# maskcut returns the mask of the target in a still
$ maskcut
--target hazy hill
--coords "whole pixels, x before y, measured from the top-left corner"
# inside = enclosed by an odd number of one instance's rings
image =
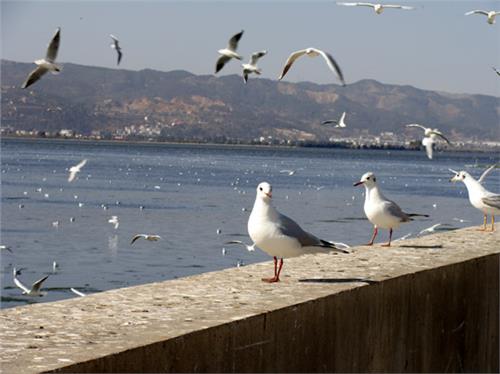
[[[477,137],[481,139],[499,139],[500,98],[482,95],[455,95],[422,90],[409,86],[388,85],[372,80],[362,80],[343,87],[334,84],[320,85],[309,83],[289,83],[251,77],[247,85],[237,75],[218,77],[209,75],[201,76],[184,71],[161,72],[152,70],[130,71],[77,65],[68,63],[63,65],[63,72],[57,76],[49,74],[27,90],[19,88],[35,65],[1,60],[2,126],[12,126],[17,129],[57,130],[67,127],[87,134],[92,130],[112,130],[126,126],[146,124],[164,128],[165,133],[204,137],[226,136],[247,139],[263,135],[313,138],[329,136],[341,132],[319,125],[325,119],[338,118],[343,110],[348,112],[347,122],[350,127],[341,134],[353,135],[365,130],[375,135],[382,131],[408,131],[402,125],[415,122],[439,128],[456,139],[460,137]]]

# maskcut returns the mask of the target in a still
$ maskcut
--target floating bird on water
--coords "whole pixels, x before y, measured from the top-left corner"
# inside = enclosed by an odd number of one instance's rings
[[[117,65],[119,65],[122,58],[122,50],[120,46],[119,45],[119,41],[114,35],[110,34],[110,36],[114,42],[109,46],[117,51]]]
[[[283,79],[286,74],[297,59],[304,55],[312,57],[322,56],[331,70],[336,73],[343,86],[345,86],[345,82],[340,67],[334,59],[330,54],[322,50],[310,47],[302,50],[293,52],[288,58],[286,62],[282,72],[278,79],[279,80]]]
[[[495,19],[498,14],[500,14],[500,11],[493,11],[475,10],[471,10],[473,11],[466,12],[465,15],[467,16],[475,14],[479,14],[484,15],[487,17],[487,21],[489,24],[493,24],[495,23]]]
[[[465,185],[468,191],[469,199],[470,203],[477,209],[483,212],[484,218],[482,231],[487,231],[486,224],[487,226],[487,215],[491,214],[491,231],[495,231],[494,220],[494,216],[500,214],[500,194],[496,194],[489,191],[482,185],[482,183],[487,175],[497,166],[493,165],[484,171],[480,178],[476,181],[467,171],[456,171],[452,169],[448,169],[455,174],[449,181],[452,182],[462,181]]]
[[[23,83],[22,88],[26,88],[33,84],[40,79],[43,75],[49,71],[55,74],[61,71],[61,68],[55,64],[55,60],[57,56],[58,51],[60,42],[60,33],[61,29],[57,28],[56,32],[53,37],[48,46],[45,59],[36,60],[34,63],[39,66],[30,73],[26,81]]]
[[[414,8],[415,7],[399,5],[382,4],[378,3],[356,2],[337,2],[337,5],[348,6],[362,6],[369,7],[373,8],[376,14],[380,14],[382,13],[384,9],[392,9],[413,10]]]
[[[132,245],[134,242],[141,238],[144,238],[145,240],[152,241],[157,241],[161,239],[161,236],[152,234],[136,234],[132,239],[130,244]]]
[[[68,182],[72,182],[75,178],[78,172],[79,173],[83,167],[87,163],[87,159],[85,159],[81,161],[81,162],[74,166],[70,167],[69,172]],[[75,195],[75,200],[77,197],[77,195]]]
[[[42,284],[49,276],[47,275],[39,280],[32,284],[31,289],[28,289],[17,277],[17,272],[15,268],[13,269],[13,273],[14,275],[13,280],[16,286],[22,290],[23,290],[23,294],[24,294],[28,296],[41,296],[39,297],[46,295],[46,292],[40,292]]]
[[[349,253],[348,251],[338,248],[332,243],[322,240],[311,234],[305,231],[294,221],[288,217],[278,212],[271,204],[272,194],[272,187],[268,182],[263,182],[258,185],[256,197],[254,205],[248,221],[248,228],[249,236],[257,246],[274,258],[274,277],[261,280],[271,283],[278,282],[283,263],[283,259],[308,254],[320,252],[326,253],[330,251]],[[278,269],[278,258],[281,260]]]
[[[371,171],[363,175],[359,182],[354,183],[354,186],[363,185],[365,186],[365,196],[364,211],[368,219],[374,226],[374,231],[371,240],[367,245],[371,246],[373,244],[379,228],[389,229],[389,241],[381,246],[390,246],[392,237],[393,229],[399,227],[401,223],[412,221],[412,217],[420,216],[424,217],[428,217],[428,215],[403,212],[401,208],[394,202],[388,199],[383,195],[376,182],[376,177]]]
[[[338,128],[345,128],[346,126],[345,120],[346,114],[346,112],[343,112],[339,120],[327,120],[322,122],[323,125],[325,125],[334,123],[337,124],[333,127]]]
[[[243,70],[243,74],[244,82],[247,83],[249,74],[254,73],[258,75],[260,75],[262,71],[257,67],[257,63],[260,58],[267,54],[267,50],[263,50],[263,51],[252,53],[250,61],[246,64],[242,64]]]
[[[233,58],[240,60],[242,60],[242,56],[236,53],[237,47],[238,47],[238,43],[242,36],[244,32],[243,30],[235,35],[230,39],[227,48],[218,50],[218,53],[222,55],[217,61],[215,73],[217,73],[223,68],[225,64]]]

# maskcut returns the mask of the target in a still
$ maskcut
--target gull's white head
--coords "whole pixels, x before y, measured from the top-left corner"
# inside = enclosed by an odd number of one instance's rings
[[[376,183],[376,178],[373,172],[368,172],[364,174],[358,182],[354,183],[354,186],[358,186],[362,184],[366,186],[364,187],[370,187],[375,185]]]
[[[384,9],[382,4],[375,4],[374,7],[374,9],[377,14],[381,14],[382,13]]]
[[[272,197],[272,187],[269,183],[265,182],[261,182],[257,187],[257,197],[264,200],[265,201],[269,201]]]
[[[451,172],[455,174],[451,179],[450,177],[450,182],[455,182],[464,181],[468,179],[468,178],[471,179],[472,178],[470,174],[465,171],[456,171],[452,169],[449,169]]]

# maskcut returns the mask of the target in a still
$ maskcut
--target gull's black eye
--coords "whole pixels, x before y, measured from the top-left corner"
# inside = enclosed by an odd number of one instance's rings
[[[463,175],[463,179],[467,178],[465,177],[467,176]]]
[[[260,187],[259,190],[262,191],[263,189],[264,188]]]

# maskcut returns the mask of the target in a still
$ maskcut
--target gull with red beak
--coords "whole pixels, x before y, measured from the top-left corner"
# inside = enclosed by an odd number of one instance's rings
[[[392,237],[393,229],[399,227],[401,223],[412,221],[412,217],[419,216],[428,217],[428,215],[410,213],[406,213],[394,202],[386,198],[382,193],[376,183],[376,178],[372,171],[364,174],[359,182],[354,183],[354,186],[365,185],[365,196],[364,211],[368,219],[374,226],[374,231],[370,242],[365,245],[372,246],[378,233],[378,228],[389,229],[389,242],[381,246],[390,246]]]
[[[283,264],[283,259],[312,253],[333,251],[345,253],[350,253],[347,251],[336,247],[335,244],[322,240],[311,234],[303,230],[295,221],[279,212],[271,205],[272,193],[272,188],[270,184],[266,182],[258,184],[256,198],[248,223],[248,232],[255,245],[270,255],[274,257],[274,276],[271,278],[264,278],[263,281],[271,283],[279,282],[279,278]],[[278,258],[280,259],[278,268]]]

